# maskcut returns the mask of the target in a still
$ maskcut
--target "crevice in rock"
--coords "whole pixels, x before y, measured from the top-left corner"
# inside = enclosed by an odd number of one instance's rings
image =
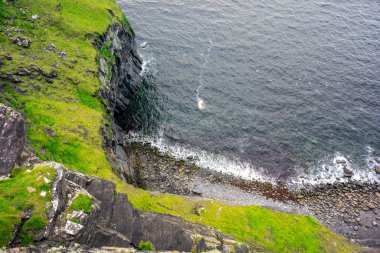
[[[25,223],[32,217],[33,213],[34,207],[32,207],[25,211],[24,212],[20,222],[16,227],[13,234],[13,238],[9,243],[9,247],[14,247],[18,245],[20,245],[21,239],[19,236],[22,229]]]

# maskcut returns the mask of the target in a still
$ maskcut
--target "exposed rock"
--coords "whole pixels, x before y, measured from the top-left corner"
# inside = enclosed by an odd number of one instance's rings
[[[346,177],[352,177],[353,176],[353,172],[350,170],[345,166],[343,168],[345,178]]]
[[[31,44],[31,41],[26,38],[22,37],[16,37],[12,39],[12,43],[24,48],[29,48]]]
[[[129,32],[125,27],[119,24],[113,23],[105,34],[96,42],[96,46],[100,49],[109,41],[112,41],[108,51],[115,56],[114,62],[108,64],[111,64],[112,78],[108,81],[108,69],[105,59],[101,60],[99,75],[103,86],[102,95],[108,102],[109,110],[114,113],[114,115],[119,125],[123,125],[125,118],[124,112],[131,99],[141,86],[141,80],[140,73],[142,69],[142,61],[137,53],[137,48],[134,34]]]
[[[376,165],[375,167],[374,165],[374,169],[377,174],[380,174],[380,166]]]
[[[126,194],[116,194],[115,185],[111,182],[70,171],[55,163],[50,164],[57,169],[57,176],[53,188],[53,206],[49,213],[49,222],[43,240],[39,243],[40,247],[63,245],[68,247],[74,243],[78,243],[92,248],[105,246],[120,247],[127,247],[138,244],[141,240],[152,242],[157,251],[172,250],[190,252],[199,245],[203,247],[196,238],[203,239],[207,249],[211,250],[221,246],[229,248],[242,247],[239,243],[233,241],[231,237],[209,227],[191,223],[179,218],[167,215],[145,212],[135,209],[129,201]],[[72,200],[79,192],[88,194],[92,196],[92,210],[86,217],[82,218],[79,224],[66,219],[81,216],[79,212],[67,216],[67,211]]]
[[[142,69],[142,61],[137,53],[137,47],[133,31],[130,32],[124,25],[113,23],[109,28],[107,32],[95,41],[95,46],[99,49],[106,47],[110,54],[114,55],[114,60],[110,62],[103,58],[100,58],[99,71],[99,78],[101,82],[101,89],[100,94],[107,102],[107,110],[111,116],[111,121],[109,126],[105,126],[103,130],[104,142],[108,155],[110,161],[114,164],[114,168],[122,168],[126,156],[121,146],[124,144],[123,137],[123,129],[119,126],[125,126],[127,119],[125,110],[131,99],[141,86],[141,78],[140,73]],[[120,178],[124,179],[120,170],[116,172]],[[112,131],[112,135],[108,134]]]
[[[336,232],[367,246],[374,247],[380,247],[380,230],[371,223],[376,219],[376,213],[380,204],[380,184],[376,182],[349,180],[345,182],[340,181],[333,184],[324,184],[311,186],[307,186],[299,191],[304,197],[299,199],[299,203],[308,207],[312,211],[312,215],[316,217],[321,223],[331,228]]]
[[[343,158],[337,158],[336,161],[337,164],[346,164],[346,160]]]
[[[35,188],[31,187],[27,187],[27,191],[30,193],[34,192],[37,190]]]
[[[48,135],[53,138],[54,137],[56,136],[56,132],[49,128],[44,128],[44,132]]]
[[[59,246],[57,247],[41,247],[31,246],[23,248],[14,248],[6,249],[1,253],[47,253],[45,252],[54,253],[127,253],[140,252],[136,249],[132,248],[122,248],[110,247],[92,248],[85,246],[77,244],[75,244],[68,247]]]
[[[67,234],[75,236],[82,230],[84,226],[80,224],[76,223],[73,222],[68,220],[67,222],[66,220],[65,231]]]
[[[192,194],[195,179],[199,169],[198,167],[188,161],[181,160],[177,160],[170,156],[169,155],[161,154],[159,150],[151,147],[149,144],[129,143],[125,142],[124,147],[118,146],[116,152],[121,170],[121,174],[126,181],[138,187],[153,191],[168,192],[178,194]]]
[[[11,170],[19,159],[21,155],[24,148],[25,142],[25,123],[23,117],[12,109],[4,105],[0,104],[0,176],[8,176]]]

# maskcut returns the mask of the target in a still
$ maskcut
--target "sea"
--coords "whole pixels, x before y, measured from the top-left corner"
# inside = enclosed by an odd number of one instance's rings
[[[351,180],[380,181],[380,175],[373,169],[380,164],[380,2],[376,0],[349,0],[339,1],[317,0],[304,1],[290,0],[190,0],[117,0],[132,25],[139,47],[138,52],[144,62],[142,74],[143,86],[128,106],[129,124],[123,127],[129,130],[130,141],[146,142],[180,159],[191,158],[199,166],[250,180],[257,180],[295,184],[309,183],[314,184],[345,180],[343,166],[354,172]]]

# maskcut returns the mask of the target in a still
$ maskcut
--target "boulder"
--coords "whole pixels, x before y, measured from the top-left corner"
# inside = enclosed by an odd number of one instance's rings
[[[15,37],[14,39],[13,37],[12,43],[24,48],[29,48],[31,44],[31,41],[26,38],[22,37]]]
[[[0,103],[0,176],[8,176],[11,170],[19,159],[21,155],[24,148],[25,142],[25,123],[23,117],[12,109]]]
[[[380,166],[379,165],[375,165],[377,166],[374,166],[374,169],[377,174],[380,174]]]
[[[67,221],[65,227],[65,231],[67,234],[75,236],[76,235],[83,229],[83,225],[76,223],[75,223],[71,221]]]
[[[352,177],[353,176],[353,172],[350,170],[345,166],[343,168],[345,178],[346,177]]]

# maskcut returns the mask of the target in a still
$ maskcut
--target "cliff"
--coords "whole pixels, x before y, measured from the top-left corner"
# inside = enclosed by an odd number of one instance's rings
[[[154,181],[155,187],[160,187],[159,170],[153,175],[131,176],[136,169],[128,167],[133,152],[125,145],[122,126],[125,122],[124,110],[140,86],[141,59],[137,55],[133,29],[114,0],[93,1],[83,0],[72,1],[60,0],[0,0],[0,102],[6,106],[0,112],[1,122],[9,122],[6,126],[2,123],[2,129],[11,129],[1,140],[2,164],[6,164],[5,175],[16,164],[9,177],[0,181],[0,247],[11,247],[35,245],[43,251],[52,246],[61,245],[72,247],[76,242],[86,247],[114,246],[140,248],[138,244],[145,240],[147,249],[152,245],[159,250],[203,251],[216,249],[223,251],[310,252],[322,251],[335,252],[352,252],[360,248],[320,224],[311,217],[284,213],[253,206],[237,206],[210,200],[150,192],[128,185],[127,181],[139,186],[148,180]],[[178,189],[177,193],[188,193],[186,181],[170,180],[184,185],[173,189]],[[171,190],[172,186],[168,184],[162,189]],[[9,111],[14,112],[14,117],[8,117]]]

